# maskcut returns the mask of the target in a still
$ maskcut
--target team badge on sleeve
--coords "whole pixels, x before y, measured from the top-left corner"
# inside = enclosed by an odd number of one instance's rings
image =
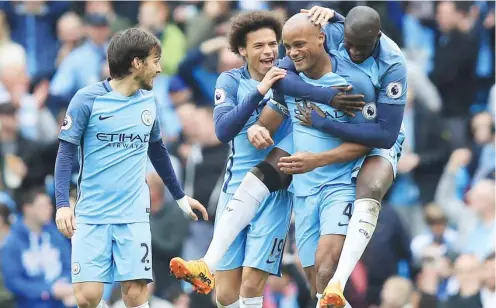
[[[141,118],[142,120],[145,125],[148,126],[152,125],[154,120],[153,117],[153,116],[150,111],[146,110],[142,112]]]
[[[75,262],[74,262],[72,266],[72,274],[75,275],[79,274],[80,270],[81,270],[80,265],[79,263]]]
[[[365,105],[362,110],[362,113],[365,119],[370,120],[374,119],[376,116],[376,104],[372,102],[365,104]]]
[[[215,91],[215,105],[225,102],[226,96],[226,94],[224,90],[219,88],[218,87]]]
[[[402,87],[401,83],[397,82],[392,82],[388,84],[387,89],[387,96],[394,99],[401,97],[402,93]]]
[[[70,115],[66,114],[65,119],[64,117],[63,123],[61,129],[63,130],[67,130],[71,128],[72,126],[72,119]]]

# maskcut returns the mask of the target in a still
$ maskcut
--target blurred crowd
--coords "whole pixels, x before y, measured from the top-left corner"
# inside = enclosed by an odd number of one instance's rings
[[[71,285],[70,242],[58,233],[53,223],[54,211],[53,171],[58,147],[57,134],[70,99],[78,89],[109,76],[106,49],[112,33],[134,26],[150,30],[162,43],[162,74],[156,77],[154,88],[159,106],[162,131],[175,167],[187,193],[204,204],[213,219],[230,147],[217,141],[212,117],[213,97],[216,78],[221,72],[243,65],[243,61],[228,50],[225,35],[229,30],[229,18],[240,11],[257,9],[273,11],[283,19],[313,5],[329,6],[344,15],[357,4],[371,5],[380,13],[384,32],[401,47],[408,61],[408,99],[404,119],[406,137],[396,180],[383,205],[377,229],[361,261],[353,273],[345,292],[353,308],[496,307],[494,244],[496,240],[495,204],[495,6],[494,1],[446,2],[297,1],[202,1],[97,1],[59,2],[37,1],[0,1],[0,307],[14,307],[16,301],[20,308],[55,307],[74,307]],[[168,261],[175,256],[191,259],[203,256],[213,234],[213,220],[192,222],[186,219],[151,166],[147,178],[151,193],[151,217],[153,260],[155,280],[150,286],[152,308],[215,307],[214,296],[198,296],[169,275]],[[270,277],[266,290],[264,308],[315,308],[294,247],[294,230],[290,231],[283,263],[283,278]],[[105,289],[105,298],[115,307],[124,307],[117,284]],[[72,195],[77,196],[75,191],[78,167],[75,161]],[[281,45],[280,56],[285,54]]]

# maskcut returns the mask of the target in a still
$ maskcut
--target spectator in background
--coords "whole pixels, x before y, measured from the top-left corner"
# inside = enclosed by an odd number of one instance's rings
[[[446,256],[452,257],[456,256],[458,247],[458,235],[456,231],[447,226],[447,218],[441,208],[435,204],[431,204],[426,206],[424,211],[425,219],[429,228],[429,232],[414,237],[411,243],[411,249],[414,261],[416,265],[420,265],[425,257],[431,257],[431,255],[427,255],[427,253],[431,254],[434,253],[437,257]]]
[[[0,254],[2,250],[7,236],[10,231],[10,211],[7,205],[0,203]],[[4,283],[4,276],[1,270],[0,270],[0,307],[9,308],[14,308],[14,299],[11,293],[5,288]],[[0,261],[0,269],[1,269],[1,259]]]
[[[167,2],[147,1],[143,1],[140,6],[138,18],[140,28],[147,30],[152,33],[161,41],[162,51],[161,60],[162,72],[167,75],[172,76],[177,72],[178,65],[186,53],[186,38],[180,29],[175,24],[168,22],[169,14],[169,10]]]
[[[57,56],[56,61],[57,68],[61,63],[75,48],[79,47],[82,42],[84,33],[83,30],[83,23],[81,19],[78,15],[73,12],[68,12],[63,15],[57,22],[57,37],[59,41],[60,45]]]
[[[483,282],[482,281],[483,286],[481,290],[481,293],[483,308],[489,308],[496,307],[496,265],[495,254],[494,252],[489,256],[488,256],[484,262],[481,272],[482,276]]]
[[[171,259],[176,256],[181,254],[183,246],[183,242],[188,235],[188,221],[171,196],[165,192],[165,187],[162,180],[156,172],[152,172],[147,175],[147,180],[150,190],[150,199],[151,203],[150,214],[150,222],[152,234],[152,240],[153,262],[155,286],[155,295],[162,296],[167,293],[168,289],[180,286],[179,282],[172,276],[163,274],[169,272],[169,264]]]
[[[179,66],[178,70],[178,74],[191,89],[192,87],[194,101],[199,105],[203,105],[212,106],[216,81],[220,73],[243,65],[243,60],[228,49],[227,40],[225,36],[220,36],[206,41],[201,44],[199,48],[190,50]],[[217,64],[214,71],[205,67],[205,63],[214,53],[218,56]]]
[[[49,197],[40,190],[32,189],[28,191],[22,191],[18,204],[22,217],[14,224],[2,250],[1,264],[6,286],[14,295],[19,308],[42,308],[71,307],[75,306],[75,300],[70,282],[70,243],[57,229],[52,220],[53,208]]]
[[[197,49],[201,44],[209,39],[219,36],[223,36],[227,33],[229,25],[229,20],[234,12],[231,11],[232,1],[207,1],[203,3],[203,8],[200,13],[187,21],[186,30],[187,45],[188,49]]]
[[[84,10],[86,14],[98,14],[105,15],[109,22],[109,26],[112,33],[114,34],[120,31],[131,27],[132,23],[126,18],[116,14],[114,9],[114,5],[112,1],[104,0],[97,1],[85,1],[84,5],[86,6]]]
[[[288,270],[288,267],[283,265],[281,269],[282,277],[269,276],[264,292],[264,299],[263,308],[299,308],[298,303],[298,290],[297,286],[294,281],[290,270]]]
[[[411,281],[405,278],[397,276],[391,276],[385,283],[383,288],[381,292],[381,301],[380,308],[412,308],[411,304],[413,292],[413,285]]]
[[[467,138],[466,129],[470,105],[474,103],[476,87],[475,70],[478,49],[475,38],[468,33],[467,25],[469,17],[467,11],[464,10],[465,3],[459,2],[446,1],[438,3],[436,19],[440,32],[436,40],[435,49],[434,68],[431,74],[431,79],[438,89],[443,101],[443,106],[442,113],[446,120],[451,134],[451,144],[454,149],[467,146]]]
[[[86,25],[85,30],[87,40],[79,47],[73,50],[61,63],[50,85],[51,105],[56,114],[57,114],[61,107],[66,107],[69,103],[72,96],[80,89],[92,83],[100,81],[108,68],[106,51],[108,46],[108,41],[110,34],[109,22],[106,16],[101,14],[88,14],[85,18]]]
[[[27,67],[31,81],[35,84],[44,79],[50,79],[55,69],[55,62],[58,47],[55,29],[57,20],[71,6],[69,1],[52,2],[46,1],[2,1],[0,4],[0,9],[5,12],[10,29],[12,40],[20,44],[25,48],[27,56]]]
[[[472,159],[467,168],[470,184],[474,183],[484,178],[495,169],[495,129],[493,117],[487,112],[482,112],[475,115],[472,119],[470,124],[471,132],[473,136],[473,143],[471,149],[472,155]]]
[[[23,53],[14,45],[3,49],[0,55],[0,82],[3,86],[5,90],[4,97],[4,102],[11,102],[17,110],[17,116],[19,123],[20,130],[23,136],[29,140],[37,142],[41,144],[45,144],[55,141],[58,130],[57,124],[50,112],[44,105],[48,95],[48,81],[44,81],[39,83],[31,93],[30,88],[30,79],[27,73],[27,63]]]
[[[437,114],[417,102],[415,89],[409,87],[403,120],[406,138],[403,144],[402,154],[398,163],[398,175],[390,191],[389,202],[395,207],[412,237],[424,231],[425,225],[422,218],[422,205],[433,201],[436,185],[443,171],[443,166],[449,155],[449,145],[444,136],[445,127],[443,122]]]
[[[494,249],[496,229],[495,217],[495,183],[494,179],[485,179],[478,182],[466,195],[467,205],[459,198],[456,192],[455,178],[451,172],[443,176],[439,184],[436,199],[438,204],[442,206],[444,211],[447,215],[448,219],[457,229],[460,235],[459,248],[462,253],[470,253],[474,254],[482,260],[486,258]],[[447,169],[450,170],[451,168],[449,163]]]
[[[43,162],[43,158],[40,154],[41,147],[37,144],[24,137],[20,131],[18,121],[16,115],[16,109],[14,105],[8,103],[0,104],[0,123],[2,128],[0,131],[0,139],[2,155],[5,159],[4,184],[8,190],[18,188],[23,182],[27,185],[42,185],[44,178],[44,173],[47,167]],[[50,166],[51,170],[54,167]]]
[[[450,308],[483,308],[481,298],[480,287],[481,289],[481,281],[480,276],[476,274],[480,269],[481,264],[479,259],[472,255],[462,255],[455,261],[454,268],[454,274],[459,285],[459,289],[457,293],[449,297],[443,307]]]

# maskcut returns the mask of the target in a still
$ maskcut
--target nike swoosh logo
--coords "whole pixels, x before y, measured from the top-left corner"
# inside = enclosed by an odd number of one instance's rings
[[[103,120],[113,117],[113,115],[109,116],[104,116],[100,115],[99,118],[99,120]]]
[[[145,271],[148,271],[152,268],[150,267],[146,267],[145,265],[145,269],[144,267]]]
[[[266,263],[269,264],[275,263],[275,261],[266,260]]]
[[[346,226],[349,224],[347,223],[345,224],[340,222],[339,221],[338,226],[342,227],[340,226]]]

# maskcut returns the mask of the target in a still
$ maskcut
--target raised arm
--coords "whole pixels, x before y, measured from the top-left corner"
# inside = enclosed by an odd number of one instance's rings
[[[360,111],[364,105],[363,99],[363,95],[357,94],[347,94],[339,88],[327,87],[329,88],[315,86],[305,82],[298,74],[292,60],[288,57],[284,57],[278,64],[279,67],[288,71],[285,77],[274,84],[273,89],[288,96],[296,97],[323,104],[329,105],[344,112],[348,115],[353,117],[356,111]],[[352,90],[350,88],[346,90]]]
[[[230,142],[242,129],[254,111],[255,111],[266,94],[272,86],[274,82],[284,77],[287,72],[274,66],[266,75],[259,85],[254,89],[239,102],[237,98],[237,93],[239,85],[239,78],[234,72],[230,71],[222,73],[219,77],[216,84],[215,98],[214,117],[215,127],[217,138],[224,143]]]

